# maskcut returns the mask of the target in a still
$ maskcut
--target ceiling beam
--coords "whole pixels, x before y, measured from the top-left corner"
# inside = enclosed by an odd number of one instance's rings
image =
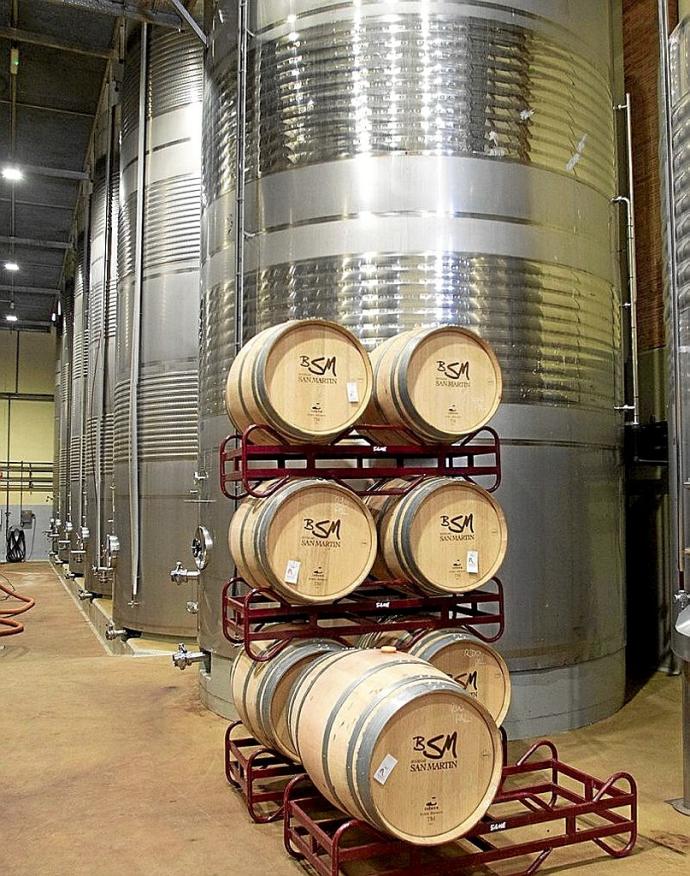
[[[47,321],[31,320],[22,320],[15,323],[0,322],[0,331],[34,331],[49,332],[52,327],[52,323]]]
[[[60,290],[56,288],[44,287],[9,285],[11,284],[0,284],[0,291],[5,292],[12,292],[18,294],[36,295],[45,296],[56,296],[60,294]]]
[[[89,179],[88,173],[82,171],[78,171],[34,165],[19,164],[20,169],[27,174],[32,175],[44,176],[80,181],[85,181]]]
[[[47,402],[54,401],[54,394],[36,393],[23,393],[25,392],[16,393],[6,392],[0,392],[0,399],[18,401],[40,401]],[[32,466],[33,472],[37,471],[41,464],[33,464],[29,462],[25,466]],[[42,321],[39,325],[46,325]]]
[[[0,27],[0,38],[11,40],[15,42],[35,45],[81,55],[107,59],[113,54],[110,50],[98,50],[76,44],[58,37],[50,36],[12,27]]]
[[[37,247],[45,249],[58,249],[65,250],[70,248],[70,241],[58,241],[19,237],[15,236],[6,236],[0,235],[0,243],[21,246]]]
[[[208,41],[206,35],[203,30],[197,22],[192,14],[186,7],[181,0],[170,0],[171,3],[181,17],[187,24],[201,42],[205,49],[208,47]]]
[[[180,31],[183,23],[176,14],[146,9],[134,0],[46,0],[49,4],[80,9],[91,12],[102,13],[115,16],[123,16],[130,19],[173,28]]]
[[[14,202],[16,206],[20,206],[42,208],[55,210],[72,211],[73,209],[73,204],[55,203],[26,200],[16,198]],[[12,204],[12,198],[6,197],[0,197],[0,203]]]
[[[93,112],[75,110],[50,106],[33,104],[20,101],[16,101],[14,106],[21,108],[48,112],[76,117],[89,118],[93,118]],[[11,105],[11,101],[6,99],[0,99],[0,104],[6,104]]]

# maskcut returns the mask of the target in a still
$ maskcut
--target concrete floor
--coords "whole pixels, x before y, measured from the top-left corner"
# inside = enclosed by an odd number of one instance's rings
[[[221,746],[226,723],[198,705],[196,671],[176,672],[167,658],[108,655],[50,565],[34,563],[0,569],[23,592],[36,598],[38,606],[25,616],[26,633],[0,641],[0,873],[4,876],[151,876],[192,873],[202,876],[232,876],[246,873],[279,876],[304,872],[282,850],[280,827],[251,825],[238,797],[224,783]],[[680,721],[678,680],[657,675],[616,716],[597,725],[554,738],[565,759],[602,777],[623,768],[635,774],[640,788],[640,841],[633,856],[619,861],[607,859],[593,846],[555,852],[541,873],[577,873],[581,876],[690,875],[690,820],[675,813],[664,801],[680,793]]]

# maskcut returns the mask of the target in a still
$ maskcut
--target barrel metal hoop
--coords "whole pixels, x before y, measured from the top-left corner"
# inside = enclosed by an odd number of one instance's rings
[[[295,729],[293,741],[299,752],[297,733],[304,703],[318,679],[322,676],[324,671],[350,653],[348,650],[341,653],[327,654],[314,661],[307,675],[298,682],[293,689],[287,715],[288,727]],[[295,713],[296,694],[304,690],[298,710]],[[318,666],[319,671],[314,673]],[[320,667],[323,662],[324,666]]]
[[[398,365],[405,350],[409,344],[415,345],[415,338],[410,338],[399,352],[395,356],[389,368],[388,378],[390,398],[397,413],[403,423],[409,428],[413,430],[417,427],[413,410],[408,410],[404,402],[404,398],[402,393],[398,394],[398,381],[396,380],[398,372]],[[406,396],[408,400],[410,396]]]
[[[237,357],[240,363],[238,378],[236,382],[237,392],[237,397],[242,411],[248,423],[253,423],[254,417],[249,412],[246,405],[242,389],[243,379],[243,375],[247,361],[246,351],[243,356],[243,350],[241,350]]]
[[[451,628],[439,629],[429,631],[425,635],[411,646],[410,652],[421,659],[431,662],[431,659],[451,644],[463,641],[478,646],[480,650],[489,650],[489,646],[477,639],[473,638],[467,634]]]
[[[343,806],[342,801],[335,789],[331,778],[328,757],[328,753],[332,729],[341,708],[350,696],[362,683],[378,673],[392,666],[411,665],[418,664],[419,660],[406,657],[374,665],[361,675],[357,676],[343,691],[331,710],[324,730],[322,748],[322,767],[325,781],[333,797]],[[396,683],[386,688],[387,691],[394,690],[400,685]],[[350,747],[356,738],[356,734],[351,734]],[[346,763],[346,773],[350,773],[347,767],[350,755],[348,748],[348,759]],[[371,713],[368,711],[365,716]]]
[[[271,715],[272,697],[263,696],[273,681],[279,682],[283,676],[306,656],[313,654],[317,656],[338,652],[341,648],[338,643],[328,640],[308,639],[291,642],[272,659],[263,665],[266,669],[261,678],[256,693],[256,701],[258,705],[258,717],[261,728],[267,738],[272,738],[273,734],[271,730]],[[275,690],[275,684],[271,690]]]
[[[265,578],[281,592],[285,589],[286,582],[279,575],[279,570],[274,570],[272,564],[265,548],[268,542],[269,531],[274,522],[277,511],[296,493],[315,484],[314,479],[299,481],[288,481],[271,495],[264,500],[255,500],[262,503],[262,507],[257,524],[254,530],[253,543],[254,554],[258,561]],[[289,585],[291,593],[298,597],[299,592],[294,585]]]
[[[433,493],[441,479],[436,477],[422,483],[422,484],[402,499],[394,519],[393,546],[399,543],[401,550],[400,560],[404,570],[409,573],[412,578],[423,586],[435,589],[434,585],[421,570],[415,558],[410,539],[410,528],[415,514],[423,502]],[[410,526],[405,531],[404,524],[410,519]]]
[[[293,438],[305,440],[309,440],[309,436],[288,423],[278,414],[270,400],[266,391],[266,369],[268,357],[273,350],[273,342],[280,340],[281,336],[288,333],[294,326],[293,322],[276,326],[262,346],[253,366],[251,375],[253,392],[266,414],[266,417],[275,428]]]
[[[363,810],[372,821],[388,832],[389,829],[377,812],[374,802],[369,779],[372,766],[371,762],[377,741],[385,726],[398,710],[421,695],[433,692],[450,692],[464,697],[458,690],[457,683],[449,678],[439,679],[432,677],[421,679],[408,679],[410,686],[397,695],[376,714],[369,725],[369,739],[358,748],[353,769],[348,758],[349,771],[348,780],[352,782],[356,776],[355,785],[359,792],[357,795]],[[357,738],[355,733],[353,739]]]
[[[417,430],[426,440],[437,441],[448,440],[448,436],[435,429],[419,415],[417,409],[412,400],[407,383],[402,381],[398,381],[397,388],[401,405],[407,413],[408,419],[412,424],[412,428]],[[405,344],[396,361],[395,373],[398,373],[397,365],[401,365],[403,374],[408,377],[411,358],[416,353],[421,342],[431,335],[444,329],[440,328],[431,328],[422,333],[418,333]]]

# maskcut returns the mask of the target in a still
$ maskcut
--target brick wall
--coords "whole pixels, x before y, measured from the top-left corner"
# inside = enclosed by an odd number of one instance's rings
[[[663,313],[662,265],[659,155],[658,151],[659,121],[657,80],[658,74],[658,47],[657,0],[623,0],[624,59],[626,91],[631,92],[632,108],[634,176],[636,211],[639,343],[641,352],[665,345]],[[677,0],[670,1],[671,29],[677,22]]]

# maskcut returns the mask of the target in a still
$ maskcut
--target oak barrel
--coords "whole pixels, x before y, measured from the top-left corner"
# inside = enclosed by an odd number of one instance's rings
[[[376,554],[377,538],[373,518],[361,499],[346,488],[336,483],[316,479],[290,480],[269,497],[262,499],[247,497],[239,505],[232,518],[229,529],[229,549],[240,575],[252,586],[272,589],[288,601],[305,604],[331,601],[351,593],[368,575]]]
[[[290,641],[276,656],[266,662],[258,662],[250,658],[244,649],[238,654],[233,664],[230,681],[233,701],[242,722],[255,738],[265,746],[281,753],[294,761],[298,761],[298,755],[291,743],[287,728],[287,708],[292,687],[302,671],[311,661],[324,654],[343,650],[344,646],[332,640],[317,638]]]
[[[388,424],[406,427],[423,443],[451,443],[485,425],[495,413],[502,396],[502,377],[499,363],[491,347],[473,332],[458,326],[445,326],[431,329],[416,329],[402,333],[385,341],[370,354],[374,372],[374,387],[371,401],[363,417],[364,424]],[[400,433],[377,430],[370,435],[380,444],[403,444],[411,441]]]
[[[317,659],[304,670],[294,687],[288,714],[288,729],[302,763],[320,792],[339,808],[403,840],[420,845],[436,845],[460,837],[483,816],[495,795],[502,772],[501,740],[495,722],[481,704],[466,695],[457,683],[419,658],[389,649],[344,651]]]
[[[452,678],[461,685],[467,695],[479,701],[489,712],[497,724],[501,725],[509,708],[511,696],[511,684],[509,670],[502,656],[488,644],[462,631],[454,629],[428,630],[417,638],[413,632],[403,631],[388,631],[368,633],[359,637],[356,645],[360,648],[378,648],[391,645],[423,659]]]
[[[377,520],[380,559],[392,577],[412,581],[428,593],[450,592],[457,593],[475,589],[496,574],[504,558],[507,547],[507,526],[503,511],[492,495],[477,485],[455,478],[428,478],[402,497],[392,497],[378,513]]]
[[[489,712],[497,725],[501,726],[510,705],[511,685],[509,670],[502,656],[488,644],[465,633],[450,628],[426,632],[409,647],[408,652],[427,661],[459,683],[467,695],[479,701]]]
[[[369,402],[373,386],[373,374],[369,358],[363,346],[350,332],[335,323],[317,318],[283,323],[260,332],[243,346],[230,368],[226,385],[226,409],[237,430],[242,431],[252,423],[270,425],[289,443],[326,443],[353,425],[363,414]],[[276,443],[276,438],[262,431],[252,434],[255,442]]]
[[[371,512],[376,524],[378,540],[377,554],[371,572],[372,576],[382,581],[391,580],[394,576],[386,563],[382,550],[382,546],[385,540],[385,536],[392,512],[400,499],[400,495],[388,495],[375,494],[365,497],[364,503]],[[386,481],[385,486],[389,488],[404,488],[407,482],[404,478],[395,478]]]

